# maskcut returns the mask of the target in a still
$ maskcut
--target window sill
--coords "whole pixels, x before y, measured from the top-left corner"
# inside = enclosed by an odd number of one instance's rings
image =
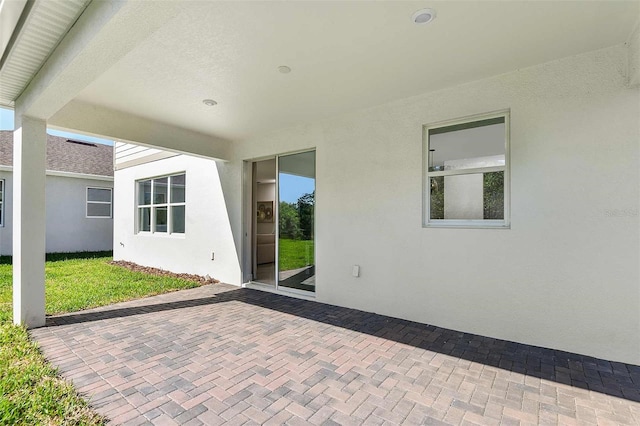
[[[510,223],[506,223],[505,221],[494,221],[454,220],[437,220],[429,222],[423,224],[423,228],[448,228],[471,229],[510,229]]]
[[[185,233],[174,233],[170,234],[166,233],[161,233],[155,232],[157,233],[147,232],[139,232],[134,234],[135,236],[148,238],[150,237],[155,238],[178,239],[185,239]]]

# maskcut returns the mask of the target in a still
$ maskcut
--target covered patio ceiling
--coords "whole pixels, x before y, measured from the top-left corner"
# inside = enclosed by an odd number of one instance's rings
[[[28,43],[41,29],[42,22],[32,16],[53,3],[36,0],[15,20],[18,1],[4,0],[0,18],[16,25],[10,42],[6,43],[0,74],[2,86],[18,85],[14,91],[4,91],[0,103],[22,114],[47,121],[53,127],[221,158],[228,157],[229,143],[294,125],[320,120],[396,100],[496,75],[564,57],[626,42],[640,14],[639,1],[591,2],[408,2],[232,2],[72,1],[79,18],[72,11],[48,10],[50,18],[60,19],[58,36],[50,32],[47,44]],[[31,64],[33,77],[19,79],[9,71],[20,62],[19,49],[26,54],[39,52],[40,63]],[[436,18],[426,26],[413,23],[412,13],[426,6],[436,11]],[[217,106],[205,106],[204,99],[216,100]],[[288,66],[292,72],[280,73],[279,66]]]

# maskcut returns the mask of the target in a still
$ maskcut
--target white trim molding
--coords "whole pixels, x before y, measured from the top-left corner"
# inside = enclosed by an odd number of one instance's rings
[[[113,176],[106,176],[100,175],[88,174],[69,172],[47,170],[45,175],[52,176],[63,177],[83,179],[88,179],[104,181],[113,182],[114,179]]]
[[[90,219],[113,219],[113,187],[108,187],[86,186],[85,211],[85,218]],[[89,204],[100,204],[109,206],[109,216],[101,215],[89,215]],[[91,189],[96,190],[103,190],[109,191],[109,201],[90,200],[89,193]]]
[[[112,176],[97,175],[71,172],[60,171],[50,170],[46,170],[46,175],[49,176],[66,177],[71,178],[96,180],[110,182],[114,182],[114,177]],[[13,166],[0,165],[0,171],[13,172]]]

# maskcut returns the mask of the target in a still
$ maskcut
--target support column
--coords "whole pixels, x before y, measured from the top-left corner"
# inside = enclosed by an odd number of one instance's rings
[[[45,322],[45,205],[46,136],[46,121],[20,115],[16,112],[13,151],[13,320],[15,324],[23,324],[30,328],[43,326]]]

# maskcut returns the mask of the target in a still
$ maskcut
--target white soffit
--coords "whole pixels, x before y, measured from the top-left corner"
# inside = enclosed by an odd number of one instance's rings
[[[0,58],[2,57],[5,50],[17,25],[21,15],[26,5],[27,1],[25,0],[0,0]]]
[[[499,1],[465,2],[191,2],[181,2],[181,12],[82,91],[79,100],[235,141],[301,123],[311,122],[399,99],[468,82],[573,55],[624,43],[640,13],[638,1],[514,2]],[[438,17],[428,25],[415,25],[411,20],[412,13],[424,7],[435,8]],[[213,109],[202,105],[204,98],[215,99],[218,103]],[[290,67],[291,73],[283,74],[277,68],[283,65]],[[153,2],[148,2],[147,13],[153,14]]]
[[[18,32],[13,35],[7,50],[3,49],[2,62],[0,62],[0,105],[7,106],[13,106],[15,100],[22,92],[52,52],[76,21],[91,0],[35,0],[30,6],[27,17],[21,17],[16,28]],[[0,9],[0,19],[5,11]],[[3,0],[8,3],[13,0]]]

